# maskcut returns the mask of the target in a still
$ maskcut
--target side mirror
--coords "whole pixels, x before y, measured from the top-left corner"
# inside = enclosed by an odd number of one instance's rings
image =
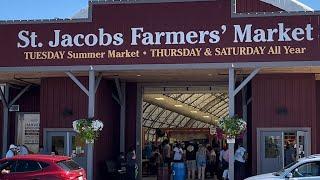
[[[293,174],[291,172],[287,174],[286,177],[286,178],[290,179],[288,178],[293,178]]]

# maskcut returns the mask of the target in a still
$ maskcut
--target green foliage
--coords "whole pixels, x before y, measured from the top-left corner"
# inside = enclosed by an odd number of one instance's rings
[[[73,122],[73,129],[77,132],[79,133],[79,137],[83,140],[87,142],[91,142],[99,137],[99,131],[101,131],[103,127],[103,123],[101,121],[92,119],[80,119]]]
[[[231,117],[227,116],[223,118],[221,118],[218,122],[218,126],[223,132],[227,137],[228,138],[236,138],[242,133],[246,130],[246,122],[240,118],[236,117]]]

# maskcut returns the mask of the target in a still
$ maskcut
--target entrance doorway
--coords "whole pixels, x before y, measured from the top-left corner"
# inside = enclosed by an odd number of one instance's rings
[[[77,133],[71,130],[62,130],[56,129],[58,130],[45,130],[45,149],[51,154],[67,156],[70,156],[75,161],[82,167],[86,168],[86,152],[87,152],[85,144],[76,134]]]
[[[208,85],[186,86],[177,86],[153,87],[147,86],[143,88],[143,94],[141,130],[142,140],[141,146],[142,154],[141,167],[143,179],[154,179],[161,178],[166,179],[170,178],[170,174],[168,170],[168,158],[171,161],[178,158],[176,161],[186,161],[187,157],[187,146],[191,149],[188,155],[196,152],[198,148],[203,146],[209,149],[212,154],[212,151],[219,152],[221,139],[218,140],[216,130],[216,123],[219,119],[228,115],[228,99],[227,86],[224,84],[212,86]],[[213,162],[207,164],[205,173],[207,178],[214,179],[218,173],[213,170],[215,165]],[[168,146],[170,156],[164,160],[165,150]],[[175,151],[180,150],[181,148],[183,152],[181,157],[175,156]]]
[[[300,158],[310,155],[311,143],[310,132],[310,128],[287,128],[282,129],[278,128],[271,128],[265,129],[261,128],[263,129],[258,129],[258,149],[257,153],[258,157],[258,174],[264,173],[268,173],[277,171],[294,161]]]

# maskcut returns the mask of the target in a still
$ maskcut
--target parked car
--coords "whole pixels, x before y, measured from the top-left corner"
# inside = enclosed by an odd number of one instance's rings
[[[64,156],[46,155],[40,155],[20,155],[10,158],[0,159],[0,180],[24,180],[29,179],[44,180],[55,180],[59,179],[78,180],[86,180],[85,170],[81,167],[69,157]]]
[[[311,155],[307,157],[303,158],[300,159],[290,164],[281,170],[277,172],[265,174],[258,175],[256,176],[250,177],[244,180],[263,180],[278,179],[282,179],[303,180],[319,180],[320,178],[320,154],[314,154],[316,155]]]

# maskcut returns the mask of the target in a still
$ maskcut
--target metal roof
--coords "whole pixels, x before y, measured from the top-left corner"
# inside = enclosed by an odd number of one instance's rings
[[[180,127],[189,128],[207,128],[215,126],[217,119],[224,117],[228,115],[228,92],[215,92],[213,93],[198,93],[182,94],[178,93],[174,94],[159,94],[158,100],[150,101],[150,96],[146,97],[145,94],[143,105],[143,124],[142,124],[145,129],[146,137],[147,140],[155,140],[155,132],[157,128],[182,128]],[[162,101],[162,104],[154,103],[157,101]],[[180,105],[177,108],[171,108],[176,105]],[[156,99],[157,97],[155,94],[152,98]]]
[[[259,0],[261,1],[272,5],[284,10],[285,11],[289,12],[306,11],[315,11],[312,8],[296,0]]]

